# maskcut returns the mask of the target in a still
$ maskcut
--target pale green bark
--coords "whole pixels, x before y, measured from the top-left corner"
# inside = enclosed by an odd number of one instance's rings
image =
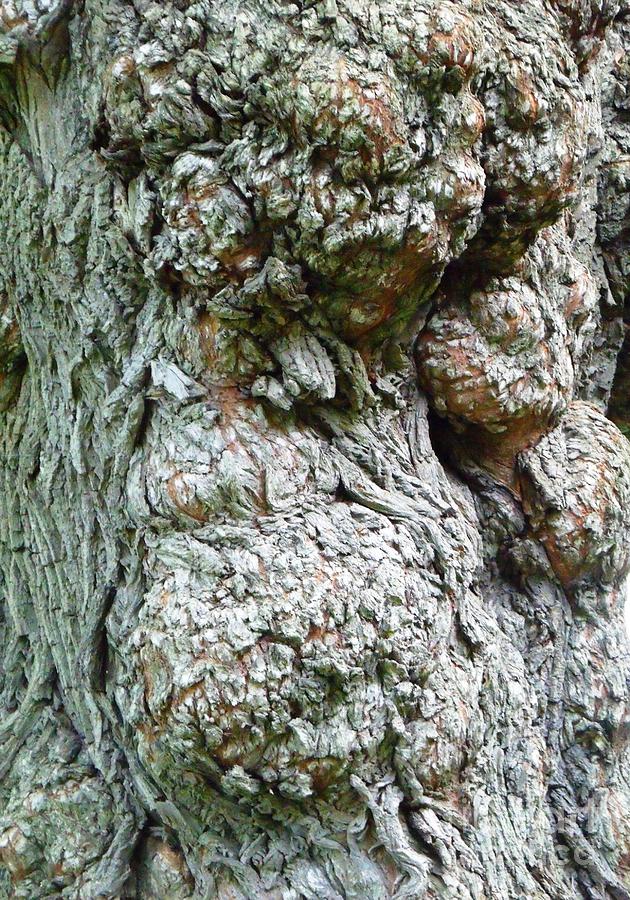
[[[630,446],[606,413],[624,428],[624,306],[628,293],[628,4],[603,0],[310,2],[97,0],[8,0],[0,5],[0,867],[8,897],[491,899],[629,897],[628,652],[622,613],[629,559]]]

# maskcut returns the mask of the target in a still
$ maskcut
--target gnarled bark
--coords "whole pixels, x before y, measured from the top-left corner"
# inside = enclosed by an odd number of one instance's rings
[[[625,0],[495,0],[296,1],[8,0],[0,4],[0,769],[0,866],[7,896],[182,898],[630,898],[630,787],[628,783],[628,655],[622,613],[629,555],[630,495],[625,328],[628,266],[627,109],[630,8]]]

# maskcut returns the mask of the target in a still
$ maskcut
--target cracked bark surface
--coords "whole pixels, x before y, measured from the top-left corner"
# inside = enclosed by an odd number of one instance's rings
[[[2,0],[0,18],[0,896],[32,898],[453,898],[459,900],[630,898],[629,655],[622,614],[630,557],[630,466],[627,338],[630,5],[624,0],[439,0],[224,0],[81,0]]]

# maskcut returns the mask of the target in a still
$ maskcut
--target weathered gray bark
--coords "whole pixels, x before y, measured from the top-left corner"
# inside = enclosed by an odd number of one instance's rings
[[[0,22],[0,891],[14,897],[263,898],[630,898],[629,661],[621,617],[630,558],[630,445],[620,431],[630,425],[630,354],[625,339],[630,221],[630,4],[625,0],[198,0],[1,0]]]

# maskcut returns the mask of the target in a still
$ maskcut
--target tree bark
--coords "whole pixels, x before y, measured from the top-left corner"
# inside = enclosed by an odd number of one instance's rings
[[[630,6],[626,0],[320,0],[2,0],[0,18],[0,896],[33,898],[456,898],[460,900],[630,898],[629,655],[622,614],[630,555],[629,349],[625,334],[630,278]]]

